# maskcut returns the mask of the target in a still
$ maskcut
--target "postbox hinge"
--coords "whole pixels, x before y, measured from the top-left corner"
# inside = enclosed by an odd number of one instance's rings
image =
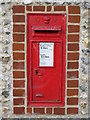
[[[32,74],[31,76],[31,90],[32,88]]]
[[[32,75],[31,77],[31,82],[32,80]]]

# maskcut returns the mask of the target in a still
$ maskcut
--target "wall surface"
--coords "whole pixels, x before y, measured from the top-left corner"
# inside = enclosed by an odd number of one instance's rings
[[[47,0],[49,1],[43,0],[33,1],[23,0],[25,1],[13,0],[14,1],[6,0],[8,1],[1,0],[0,3],[0,17],[1,15],[0,24],[0,78],[0,111],[0,117],[6,117],[10,118],[16,117],[14,118],[21,117],[29,117],[36,118],[40,117],[49,118],[64,118],[70,117],[75,118],[82,118],[88,117],[88,85],[89,81],[88,76],[88,65],[89,63],[88,56],[90,52],[88,49],[88,31],[89,27],[88,20],[88,14],[89,0],[85,1],[79,0],[73,0],[75,1],[69,0],[53,1]],[[26,60],[26,51],[27,47],[26,46],[27,42],[26,33],[27,32],[26,23],[27,13],[31,13],[32,12],[41,12],[45,13],[46,12],[55,13],[59,12],[60,13],[66,13],[67,15],[67,46],[66,44],[67,52],[67,57],[66,86],[65,97],[65,107],[54,108],[47,107],[43,108],[39,107],[28,107],[27,109],[27,81]]]

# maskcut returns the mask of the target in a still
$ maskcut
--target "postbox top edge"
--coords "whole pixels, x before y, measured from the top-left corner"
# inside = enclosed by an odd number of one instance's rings
[[[32,15],[56,15],[60,16],[63,15],[61,16],[65,15],[67,16],[67,14],[66,13],[27,13],[27,16]]]

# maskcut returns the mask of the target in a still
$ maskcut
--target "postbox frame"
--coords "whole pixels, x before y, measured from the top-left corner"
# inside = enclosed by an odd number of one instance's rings
[[[26,65],[27,69],[27,106],[53,106],[51,107],[55,106],[53,107],[58,106],[64,106],[65,104],[65,86],[66,70],[66,30],[67,16],[66,14],[52,13],[54,14],[50,13],[28,13],[27,16],[27,57],[26,55],[27,63],[27,67]],[[32,65],[32,61],[31,57],[33,56],[31,56],[32,52],[31,54],[32,44],[30,44],[34,41],[29,39],[30,37],[29,30],[29,26],[28,28],[29,24],[29,15],[33,15],[32,14],[36,15],[39,14],[37,15],[41,14],[39,15],[43,14],[58,15],[64,15],[65,19],[65,23],[64,25],[65,35],[64,33],[62,40],[63,38],[62,43],[63,44],[62,49],[63,53],[62,51],[63,58],[62,59],[63,63],[62,70],[63,77],[61,83],[63,85],[62,88],[62,101],[60,103],[56,103],[50,102],[51,103],[47,102],[39,102],[35,101],[37,102],[32,102],[32,96],[31,98],[32,94],[32,85],[31,87],[32,82],[31,84],[32,78],[32,71],[31,67]],[[59,37],[59,40],[55,41],[57,40],[48,40],[50,41],[46,40],[40,40],[37,42],[57,42],[61,39]]]

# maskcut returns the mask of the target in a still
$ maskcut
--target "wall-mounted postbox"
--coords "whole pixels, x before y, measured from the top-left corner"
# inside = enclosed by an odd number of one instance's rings
[[[64,105],[65,91],[65,68],[66,48],[66,14],[39,14],[35,13],[37,14],[28,14],[27,17],[27,79],[28,77],[27,86],[28,84],[27,97],[28,105],[34,105],[41,106],[39,105],[50,106],[57,106]]]

